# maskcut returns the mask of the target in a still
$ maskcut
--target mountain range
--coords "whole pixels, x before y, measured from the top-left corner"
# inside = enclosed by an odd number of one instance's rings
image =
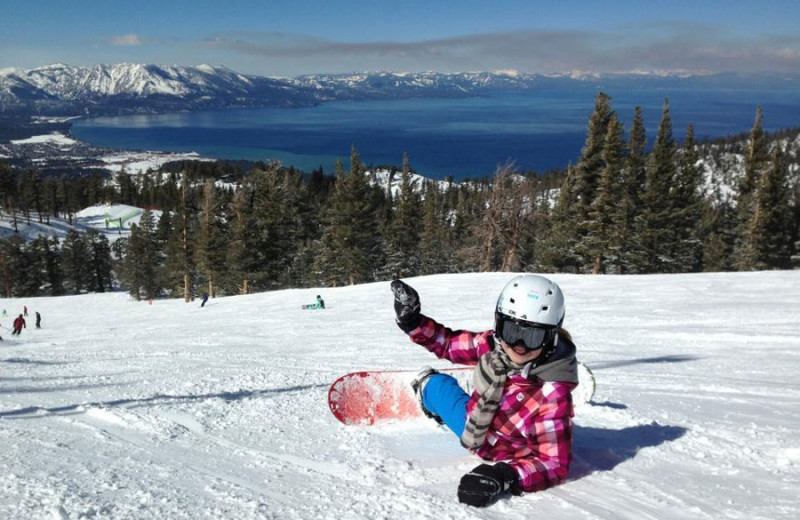
[[[663,74],[654,72],[619,74],[523,74],[512,72],[475,72],[448,74],[436,72],[401,73],[387,72],[303,76],[294,78],[277,78],[241,74],[224,67],[204,65],[189,67],[136,64],[97,65],[90,67],[76,67],[63,64],[54,64],[28,70],[0,70],[0,114],[31,115],[89,116],[205,110],[235,107],[286,107],[311,106],[328,101],[394,99],[418,97],[469,97],[487,95],[493,91],[559,88],[613,89],[628,88],[695,88],[800,89],[800,74],[774,74],[746,75],[727,73],[704,75]]]

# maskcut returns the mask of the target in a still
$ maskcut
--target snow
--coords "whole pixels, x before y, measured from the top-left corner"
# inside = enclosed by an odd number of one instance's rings
[[[409,341],[395,325],[389,282],[331,289],[310,288],[213,299],[204,308],[178,300],[135,302],[122,293],[51,298],[3,299],[0,303],[12,316],[27,308],[42,313],[42,329],[36,331],[32,316],[19,338],[7,333],[12,318],[0,318],[4,340],[0,345],[0,518],[51,519],[176,519],[219,518],[254,519],[524,519],[729,519],[768,520],[797,518],[800,483],[800,386],[796,380],[800,361],[800,271],[633,276],[553,275],[567,296],[567,325],[577,341],[580,359],[594,370],[598,386],[593,402],[575,411],[573,458],[569,481],[551,490],[502,500],[486,511],[458,504],[455,491],[461,475],[481,462],[461,449],[454,435],[425,419],[373,427],[340,425],[327,410],[327,387],[340,375],[360,369],[417,369],[423,365],[448,366]],[[420,292],[423,311],[450,326],[481,330],[491,325],[495,297],[511,273],[434,275],[406,280]],[[321,293],[328,309],[302,312],[300,305],[312,302]]]
[[[124,168],[127,173],[132,174],[139,174],[157,170],[167,163],[174,161],[194,160],[199,161],[213,161],[213,159],[204,158],[195,152],[179,153],[148,151],[124,151],[110,154],[97,158],[105,164],[102,167],[116,173],[120,172]]]
[[[15,140],[11,140],[10,143],[16,145],[50,143],[58,145],[69,146],[77,144],[77,141],[62,134],[57,132],[45,135],[33,136],[27,139]]]
[[[393,172],[383,169],[374,172],[370,171],[364,172],[371,184],[376,184],[382,187],[389,192],[390,192],[393,198],[397,198],[400,194],[402,185],[402,172]],[[438,187],[440,191],[444,191],[447,187],[447,183],[443,181],[431,180],[417,174],[409,173],[409,185],[414,192],[424,195],[425,185],[426,181],[434,182]]]
[[[18,234],[28,242],[40,236],[47,237],[65,238],[70,229],[82,232],[93,229],[105,235],[110,242],[130,235],[130,229],[133,224],[139,224],[144,209],[122,204],[99,204],[84,209],[76,213],[72,223],[63,218],[49,217],[49,221],[43,216],[41,224],[37,213],[31,213],[30,221],[21,213],[17,213],[17,229],[15,233],[13,220],[9,215],[4,213],[0,219],[0,237],[7,238],[14,234]],[[163,212],[159,210],[151,210],[155,223],[157,223]],[[120,219],[123,225],[120,230]]]
[[[141,174],[157,170],[167,163],[175,161],[213,161],[214,159],[201,157],[197,152],[176,152],[120,150],[104,150],[103,155],[89,154],[101,164],[96,168],[103,168],[117,174],[124,168],[128,174]],[[80,159],[82,155],[86,153],[87,144],[59,132],[54,132],[49,134],[35,136],[25,139],[11,140],[10,144],[21,148],[14,149],[18,155],[27,156],[34,162],[48,163],[53,152],[62,155],[67,152],[74,153],[73,159]],[[65,121],[71,118],[53,118],[49,121]],[[50,154],[46,148],[58,147],[58,150],[52,150]],[[37,147],[46,149],[43,151],[36,152]]]
[[[119,204],[102,204],[87,208],[76,214],[76,219],[83,227],[90,227],[100,231],[106,232],[113,241],[113,236],[119,236],[120,222],[123,231],[126,235],[130,233],[130,229],[133,224],[139,225],[144,209],[127,205]],[[156,225],[163,212],[159,210],[152,210],[153,220]]]

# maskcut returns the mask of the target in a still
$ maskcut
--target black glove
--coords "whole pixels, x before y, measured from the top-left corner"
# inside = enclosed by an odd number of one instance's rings
[[[391,282],[391,289],[394,294],[395,299],[394,304],[396,315],[396,321],[398,325],[403,331],[408,332],[412,330],[418,326],[421,319],[419,294],[411,287],[398,279]]]
[[[458,498],[460,502],[476,507],[486,507],[506,492],[519,494],[517,489],[518,479],[516,472],[509,464],[501,462],[494,465],[481,464],[462,477],[458,489]]]

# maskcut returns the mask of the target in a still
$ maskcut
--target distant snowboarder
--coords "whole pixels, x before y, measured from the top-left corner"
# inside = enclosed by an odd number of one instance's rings
[[[202,298],[201,307],[204,307],[209,298],[209,294],[207,293],[203,293]]]
[[[26,323],[22,313],[13,321],[13,330],[12,335],[20,335],[22,328],[26,328]]]
[[[300,307],[305,310],[325,309],[325,305],[324,301],[320,295],[316,295],[316,303],[312,304],[305,304]]]
[[[35,325],[37,329],[40,329],[41,327],[41,316],[39,312],[38,311],[35,313],[36,317],[36,323]]]

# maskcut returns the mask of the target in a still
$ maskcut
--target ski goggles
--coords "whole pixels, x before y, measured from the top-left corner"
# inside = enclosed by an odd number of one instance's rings
[[[514,319],[497,312],[495,318],[495,332],[496,336],[512,346],[522,344],[528,350],[536,350],[545,346],[552,338],[556,327],[548,325],[535,324]]]

